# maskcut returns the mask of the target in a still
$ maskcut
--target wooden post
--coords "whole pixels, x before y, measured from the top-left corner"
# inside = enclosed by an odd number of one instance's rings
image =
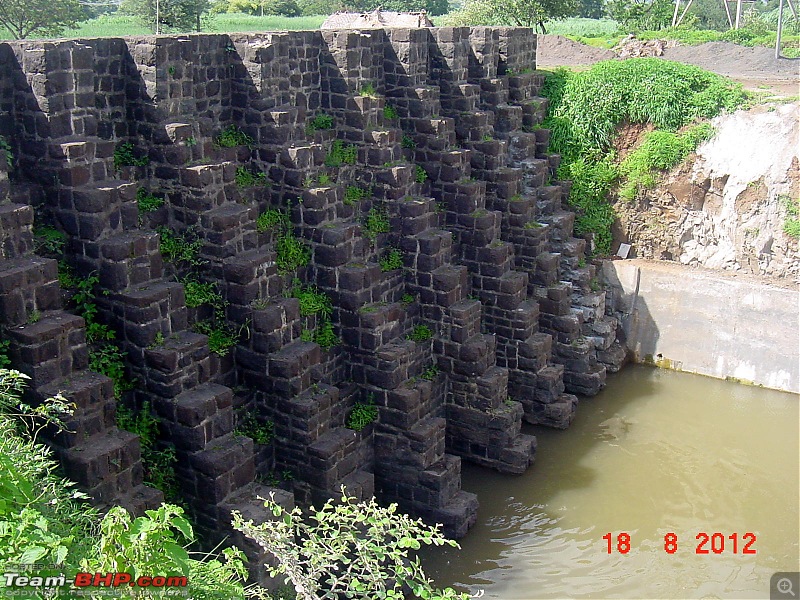
[[[776,40],[775,53],[775,57],[776,59],[780,58],[781,40],[783,21],[783,8],[784,0],[779,0],[779,5],[778,20]]]

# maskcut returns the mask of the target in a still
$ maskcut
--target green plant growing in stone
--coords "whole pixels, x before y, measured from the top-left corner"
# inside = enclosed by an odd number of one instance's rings
[[[399,114],[396,108],[390,104],[386,104],[383,109],[383,115],[386,120],[391,121],[395,120],[399,118]]]
[[[581,257],[578,261],[578,266],[579,268],[583,268],[586,267],[586,259],[583,257]]]
[[[201,282],[193,276],[188,276],[180,281],[184,286],[186,307],[195,308],[205,304],[210,306],[218,311],[223,310],[227,303],[226,303],[217,289],[216,283]]]
[[[314,332],[313,341],[325,350],[327,350],[339,344],[340,340],[336,335],[331,320],[328,318],[322,318],[318,324]]]
[[[331,176],[323,173],[318,176],[318,185],[323,186],[323,187],[328,186],[332,183]]]
[[[129,166],[140,167],[149,165],[150,161],[148,156],[137,157],[134,145],[132,142],[125,142],[119,144],[116,146],[113,154],[114,166],[116,170]]]
[[[379,263],[382,272],[387,272],[399,269],[403,267],[403,261],[402,252],[396,248],[389,248],[385,254],[380,258]]]
[[[10,349],[10,340],[0,340],[0,369],[7,369],[11,366],[11,362],[10,358],[8,354]]]
[[[536,229],[541,228],[544,226],[542,224],[534,220],[525,223],[524,228],[525,229]]]
[[[408,306],[412,304],[416,301],[416,297],[412,294],[406,293],[401,298],[401,303],[406,306]]]
[[[372,194],[369,190],[355,186],[348,186],[345,191],[345,196],[343,201],[346,206],[351,206],[357,204],[362,200],[370,196]]]
[[[164,203],[164,198],[159,197],[151,194],[146,188],[142,187],[137,190],[136,198],[138,210],[140,214],[151,212],[159,209]]]
[[[307,128],[307,132],[309,135],[318,130],[328,130],[333,129],[335,122],[333,117],[324,113],[318,113],[314,118],[309,121]]]
[[[325,165],[329,167],[336,168],[346,164],[355,164],[357,160],[357,146],[350,144],[346,144],[343,140],[337,139],[332,142],[331,148],[325,159]]]
[[[378,418],[378,409],[374,403],[374,395],[369,393],[366,402],[357,401],[351,411],[348,415],[346,423],[346,427],[355,431],[361,431]]]
[[[424,342],[430,340],[433,336],[433,332],[429,326],[425,325],[417,325],[407,337],[410,340],[416,342]]]
[[[35,309],[28,314],[28,323],[30,324],[34,324],[38,322],[41,318],[41,312]]]
[[[66,242],[66,237],[64,233],[51,226],[34,227],[33,233],[34,237],[34,249],[36,253],[50,257],[59,257],[63,255],[64,249]]]
[[[166,260],[175,264],[183,264],[193,267],[200,267],[204,262],[199,255],[200,250],[202,246],[202,239],[191,239],[192,235],[188,231],[180,233],[174,231],[166,227],[162,226],[157,228],[160,238],[160,251]]]
[[[482,137],[482,141],[485,142],[489,142],[494,141],[494,138],[489,134],[484,134]]]
[[[244,166],[240,166],[236,168],[235,179],[236,186],[243,187],[264,186],[268,185],[266,173],[262,172],[254,172]]]
[[[246,146],[251,149],[254,143],[253,138],[241,130],[238,126],[231,124],[220,132],[220,133],[214,140],[214,145],[221,148],[229,148],[241,146]]]
[[[13,154],[12,149],[9,143],[4,136],[0,136],[0,152],[4,152],[8,168],[10,171],[13,167]]]
[[[428,177],[426,172],[422,166],[416,164],[415,169],[415,181],[418,183],[424,183]]]
[[[275,243],[276,255],[276,263],[280,272],[287,273],[309,264],[311,257],[311,248],[301,240],[295,237],[291,229],[287,229],[278,238]]]
[[[133,410],[121,402],[117,404],[116,423],[119,428],[135,434],[139,436],[144,474],[144,482],[164,492],[165,500],[174,502],[180,500],[180,493],[175,468],[177,457],[174,446],[170,444],[159,446],[159,419],[152,414],[149,403],[145,401],[140,410]]]
[[[417,146],[416,142],[413,137],[406,134],[403,134],[401,141],[401,147],[405,149],[415,149]]]
[[[361,91],[360,89],[359,95],[363,97],[375,98],[379,97],[377,91],[371,82],[362,86]]]
[[[217,318],[197,322],[194,326],[194,330],[198,333],[205,334],[208,338],[208,342],[209,350],[219,356],[226,356],[230,351],[239,341],[242,330],[247,328],[245,325],[237,331],[224,323],[220,324]]]
[[[303,328],[301,332],[300,339],[302,342],[313,343],[314,341],[314,331],[310,329]]]
[[[429,600],[467,600],[468,596],[447,588],[443,590],[436,589],[421,567],[418,557],[411,558],[408,552],[419,549],[422,545],[459,547],[457,543],[444,537],[438,530],[398,512],[396,503],[384,508],[371,499],[363,502],[347,496],[343,486],[341,499],[329,500],[319,509],[312,508],[306,520],[300,508],[286,510],[271,500],[264,502],[275,518],[259,524],[245,518],[237,511],[232,511],[234,528],[255,542],[278,562],[270,571],[271,576],[283,575],[296,591],[296,600],[318,600],[340,598],[371,600],[382,598],[398,600],[407,596]]]
[[[188,147],[194,147],[198,144],[197,139],[193,136],[189,136],[189,137],[185,139],[185,145]]]
[[[439,367],[435,364],[426,368],[420,376],[423,380],[431,381],[435,380],[438,376],[440,372]]]
[[[782,195],[777,198],[783,206],[786,212],[786,217],[783,226],[783,230],[785,234],[795,239],[800,239],[800,199],[793,200],[791,196],[787,195]]]
[[[262,445],[267,445],[271,443],[274,437],[274,422],[268,419],[262,423],[257,420],[254,415],[248,414],[240,423],[236,430],[236,433],[249,437],[256,443]]]
[[[257,219],[256,226],[258,232],[264,232],[277,229],[285,229],[289,227],[291,222],[289,216],[288,211],[272,208],[266,210],[259,215]]]
[[[333,312],[333,308],[331,300],[329,296],[323,292],[319,291],[317,287],[313,285],[303,286],[300,280],[296,278],[292,281],[292,286],[288,292],[288,297],[297,298],[300,302],[300,316],[309,316],[319,314],[324,317],[330,317]]]
[[[377,238],[378,234],[390,232],[390,223],[386,210],[378,207],[373,207],[368,212],[365,217],[363,225],[364,229],[364,234],[369,240],[373,241]]]

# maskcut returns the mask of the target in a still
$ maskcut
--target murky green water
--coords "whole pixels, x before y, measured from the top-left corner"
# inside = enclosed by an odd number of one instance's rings
[[[464,464],[464,488],[477,494],[481,504],[478,522],[457,550],[429,552],[422,557],[426,569],[439,585],[450,585],[483,597],[506,600],[552,598],[769,598],[769,577],[776,571],[800,570],[799,445],[798,396],[706,378],[645,367],[630,367],[612,378],[599,396],[581,402],[575,422],[566,432],[531,427],[540,442],[536,465],[521,477],[506,476]],[[725,535],[722,552],[698,555],[696,535],[701,532]],[[628,554],[608,553],[603,534],[626,532],[632,537]],[[755,533],[754,554],[744,554],[741,536],[734,555],[731,534]],[[671,531],[678,535],[678,551],[670,555],[664,551],[664,536]]]

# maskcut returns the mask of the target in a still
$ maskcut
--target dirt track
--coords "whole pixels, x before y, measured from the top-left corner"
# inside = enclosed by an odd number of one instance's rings
[[[774,49],[762,47],[745,47],[725,42],[711,42],[695,46],[682,46],[666,49],[662,58],[695,65],[729,77],[743,84],[746,89],[768,91],[784,96],[797,95],[800,91],[798,84],[800,77],[800,59],[774,58]],[[560,36],[543,35],[539,37],[537,59],[537,66],[544,68],[552,68],[558,66],[587,66],[603,60],[617,58],[613,51],[587,46]]]

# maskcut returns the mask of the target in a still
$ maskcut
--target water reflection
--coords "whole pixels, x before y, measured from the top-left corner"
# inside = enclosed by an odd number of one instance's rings
[[[531,427],[539,439],[538,463],[524,476],[512,477],[464,465],[464,489],[477,493],[482,504],[478,523],[462,543],[463,549],[428,552],[422,557],[427,569],[440,585],[454,585],[474,593],[485,589],[484,597],[508,600],[544,598],[767,598],[769,577],[776,570],[800,570],[798,555],[798,397],[691,375],[634,366],[610,381],[607,389],[596,398],[582,401],[575,423],[565,432]],[[729,547],[720,554],[696,555],[698,532],[722,532]],[[614,551],[609,556],[603,534],[624,532],[631,534],[631,551],[624,555]],[[732,552],[730,534],[757,533],[757,555],[743,555],[740,537],[736,555]],[[664,536],[671,531],[678,535],[678,549],[673,555],[664,551]]]

